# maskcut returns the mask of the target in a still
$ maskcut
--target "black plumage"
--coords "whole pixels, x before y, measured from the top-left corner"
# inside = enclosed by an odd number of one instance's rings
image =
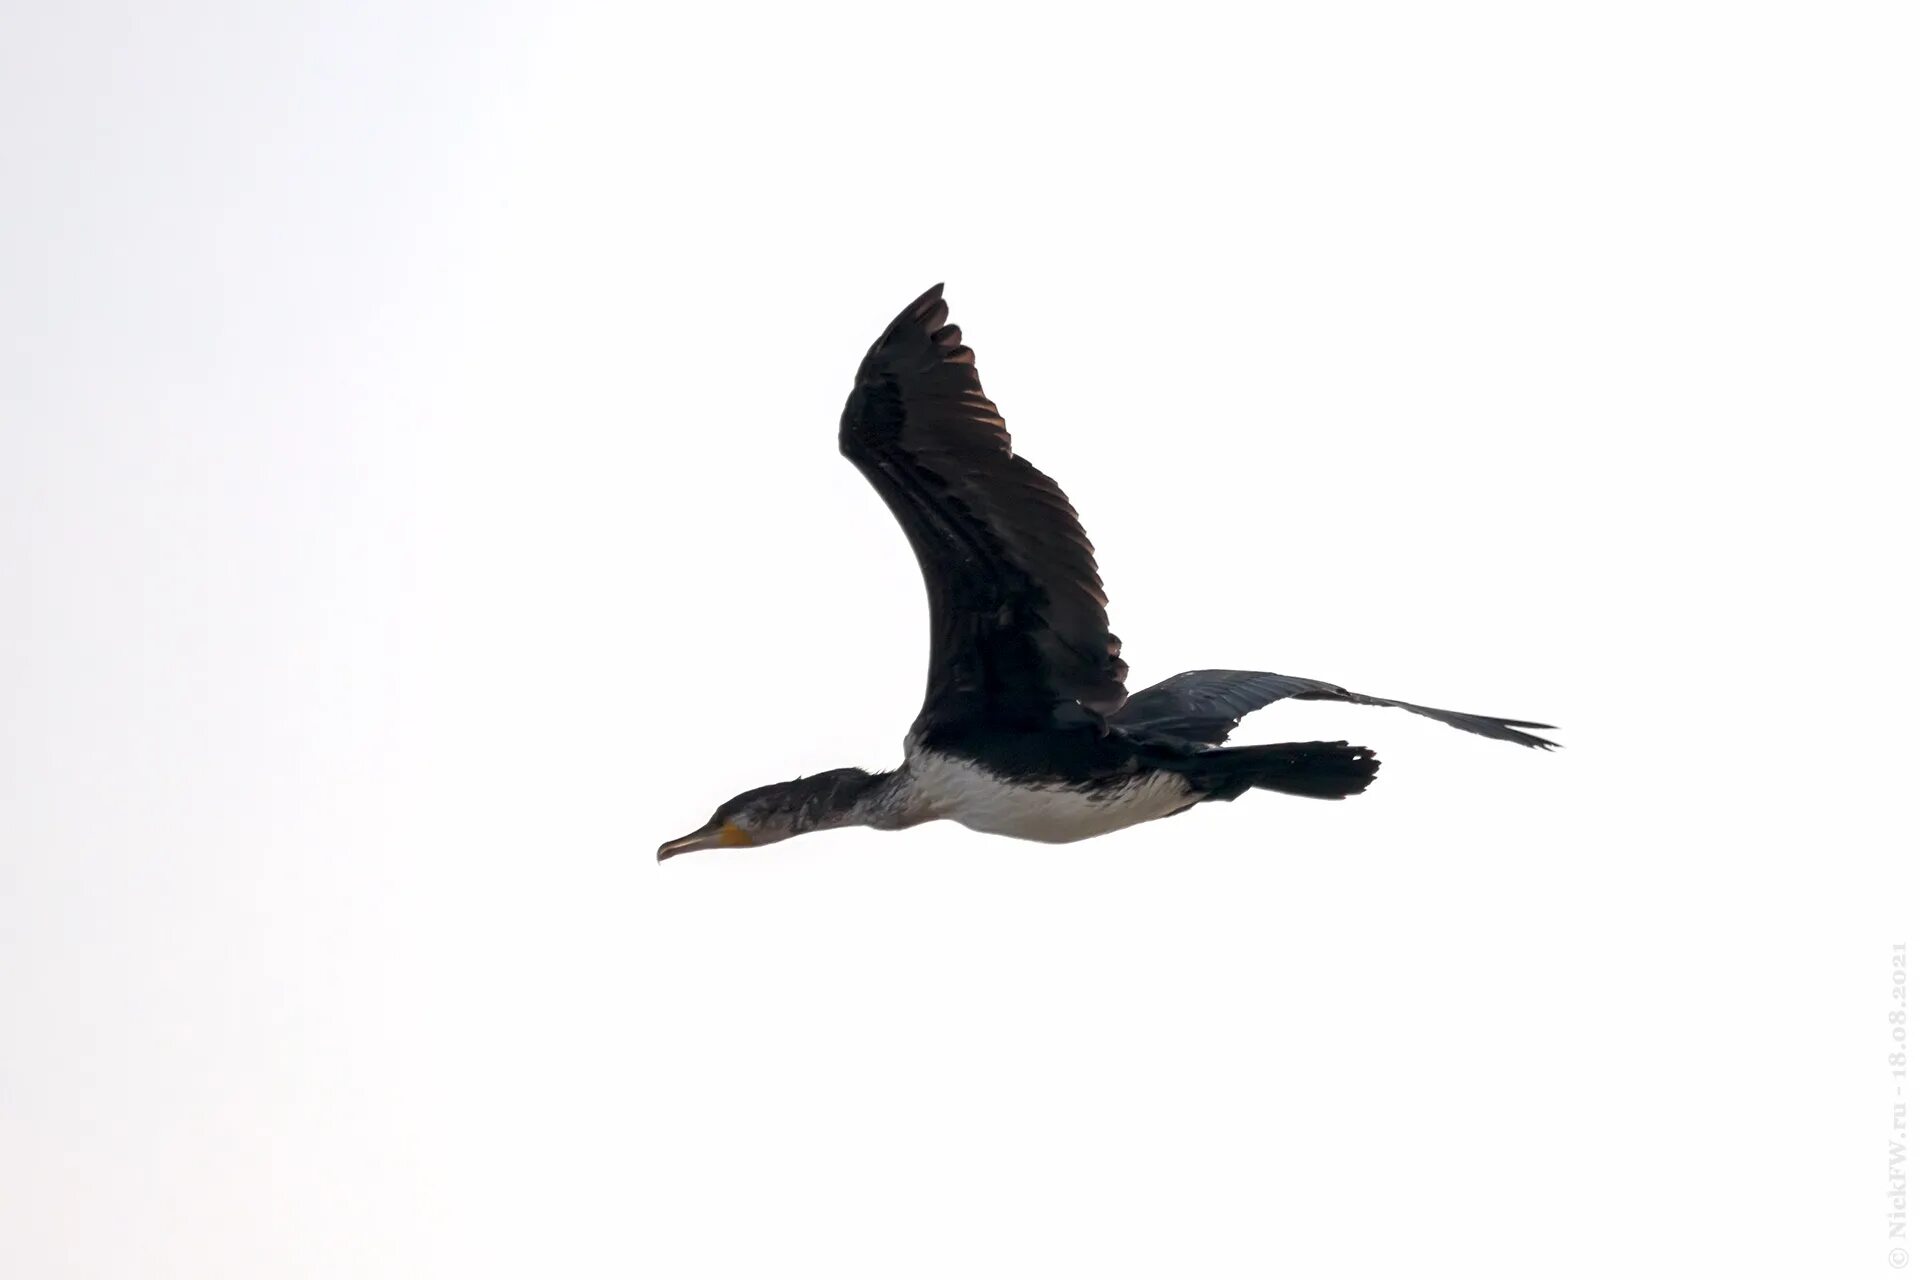
[[[926,698],[917,727],[963,722],[1010,728],[1038,727],[1116,710],[1125,702],[1127,669],[1106,618],[1107,600],[1087,537],[1072,506],[1055,483],[1013,452],[1003,419],[981,388],[974,361],[936,285],[907,308],[871,347],[859,369],[840,424],[840,450],[865,474],[896,516],[914,549],[927,585],[932,640]]]
[[[1177,813],[1203,800],[1232,799],[1252,788],[1337,799],[1366,789],[1379,765],[1372,751],[1342,742],[1287,743],[1235,748],[1221,746],[1243,716],[1280,699],[1328,699],[1401,708],[1477,734],[1539,748],[1555,745],[1525,730],[1551,727],[1534,722],[1454,712],[1356,693],[1323,681],[1253,671],[1201,670],[1182,673],[1128,698],[1126,664],[1107,620],[1107,601],[1089,541],[1071,504],[1053,481],[1013,452],[1004,421],[982,389],[974,360],[936,285],[897,316],[865,354],[841,419],[839,446],[885,500],[915,552],[925,582],[930,619],[927,689],[900,769],[878,774],[846,768],[746,792],[720,806],[706,827],[661,847],[662,859],[695,848],[767,843],[807,831],[850,825],[896,828],[947,817],[979,830],[1050,841],[1079,839]]]
[[[1201,670],[1182,673],[1131,696],[1109,722],[1115,726],[1216,745],[1224,742],[1243,716],[1282,699],[1340,700],[1358,704],[1400,708],[1476,734],[1529,746],[1551,748],[1557,744],[1522,730],[1553,728],[1537,722],[1448,711],[1406,702],[1358,694],[1326,682],[1265,672],[1228,670]]]

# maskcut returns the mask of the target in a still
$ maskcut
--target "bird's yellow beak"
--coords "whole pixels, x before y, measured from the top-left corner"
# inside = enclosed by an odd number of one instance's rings
[[[749,846],[754,842],[746,832],[731,822],[716,822],[708,825],[687,835],[663,844],[658,849],[657,860],[662,861],[685,852],[705,849]]]

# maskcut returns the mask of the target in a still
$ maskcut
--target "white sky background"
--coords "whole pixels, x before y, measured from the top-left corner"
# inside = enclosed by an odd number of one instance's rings
[[[7,213],[0,222],[0,695],[0,1273],[19,1277],[1309,1275],[1886,1274],[1889,950],[1915,923],[1912,441],[1920,261],[1915,18],[1904,4],[1106,9],[415,6],[42,7],[0,41]],[[1189,666],[1260,666],[1440,705],[1560,723],[1567,751],[1532,754],[1384,710],[1286,704],[1248,719],[1244,741],[1350,736],[1385,760],[1374,790],[1339,806],[1258,794],[1076,847],[1029,846],[939,825],[654,862],[652,849],[743,788],[837,765],[892,766],[924,681],[924,598],[904,539],[833,441],[851,372],[888,317],[940,279],[1021,452],[1064,484],[1094,537],[1137,688]]]

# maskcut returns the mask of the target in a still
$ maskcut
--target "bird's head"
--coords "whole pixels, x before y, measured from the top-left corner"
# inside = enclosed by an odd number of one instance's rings
[[[851,824],[863,821],[858,802],[869,793],[877,776],[857,768],[838,769],[748,790],[719,805],[705,826],[660,846],[656,857],[661,861],[685,852],[708,849],[766,845],[814,830]]]

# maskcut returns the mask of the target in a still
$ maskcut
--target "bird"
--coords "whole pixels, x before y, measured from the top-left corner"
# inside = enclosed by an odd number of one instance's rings
[[[698,830],[658,846],[659,861],[697,850],[768,845],[805,833],[856,826],[895,830],[947,819],[979,832],[1049,843],[1078,841],[1182,813],[1201,802],[1230,801],[1252,790],[1338,800],[1366,790],[1380,766],[1374,751],[1339,740],[1224,746],[1241,717],[1282,699],[1330,700],[1403,709],[1475,734],[1540,749],[1560,745],[1531,733],[1553,725],[1463,713],[1362,694],[1325,681],[1247,670],[1205,669],[1182,672],[1131,695],[1091,543],[1061,487],[1013,450],[1005,421],[983,390],[975,359],[936,284],[900,312],[865,353],[840,420],[839,449],[878,492],[906,535],[924,578],[930,621],[930,648],[924,701],[906,736],[901,767],[883,772],[841,767],[746,791],[721,804]]]

